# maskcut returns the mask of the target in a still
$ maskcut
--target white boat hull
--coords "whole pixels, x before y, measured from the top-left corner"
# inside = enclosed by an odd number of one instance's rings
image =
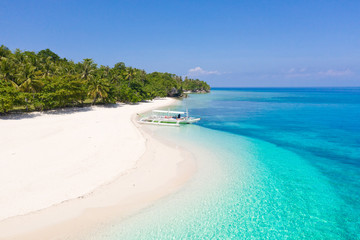
[[[188,112],[170,111],[158,110],[152,110],[153,114],[150,116],[144,117],[139,120],[138,123],[145,124],[159,125],[170,126],[178,126],[187,124],[191,124],[200,121],[200,118],[196,118],[190,117],[188,116]]]
[[[178,119],[157,118],[152,119],[150,118],[143,118],[138,121],[138,122],[142,124],[162,125],[167,126],[178,126],[187,124],[191,124],[200,121],[200,118],[194,118],[182,119],[176,120]]]

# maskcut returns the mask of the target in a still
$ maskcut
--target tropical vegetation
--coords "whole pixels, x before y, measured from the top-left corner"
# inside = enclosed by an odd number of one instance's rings
[[[134,103],[159,97],[174,96],[183,96],[184,92],[210,92],[210,87],[206,82],[195,79],[185,78],[169,73],[163,73],[159,72],[147,73],[143,70],[127,66],[122,62],[116,63],[112,68],[108,66],[99,66],[90,58],[77,63],[60,57],[49,49],[42,50],[38,52],[17,50],[13,52],[3,45],[0,45],[0,113],[5,113],[15,109],[23,111],[46,110],[57,108],[76,106],[82,106],[86,104],[102,104],[119,102]]]

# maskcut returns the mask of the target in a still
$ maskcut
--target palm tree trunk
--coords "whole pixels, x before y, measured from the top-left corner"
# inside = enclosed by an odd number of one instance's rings
[[[95,104],[98,97],[98,94],[96,94],[92,103],[93,106]]]

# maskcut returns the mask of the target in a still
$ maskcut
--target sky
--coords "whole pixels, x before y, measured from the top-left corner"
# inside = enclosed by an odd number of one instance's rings
[[[213,87],[305,87],[360,86],[360,1],[306,0],[277,1],[269,0],[206,1],[170,0],[159,1],[121,0],[116,1],[66,0],[0,0],[0,43],[12,50],[17,48],[21,50],[38,51],[49,48],[60,56],[78,62],[85,58],[91,58],[99,65],[113,66],[117,61],[150,72],[156,71],[173,73],[207,81]]]

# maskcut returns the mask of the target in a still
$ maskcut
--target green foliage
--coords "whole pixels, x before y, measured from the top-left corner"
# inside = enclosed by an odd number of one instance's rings
[[[34,104],[36,109],[42,110],[46,110],[56,108],[69,106],[73,106],[77,105],[85,100],[87,92],[84,86],[84,81],[80,80],[77,76],[71,75],[67,76],[59,77],[54,77],[43,80],[45,81],[44,87],[41,92],[37,93],[34,98]]]
[[[93,104],[95,104],[97,99],[99,98],[101,99],[103,103],[112,103],[116,101],[110,84],[109,80],[100,76],[96,76],[94,77],[88,81],[87,87],[88,91],[88,96],[89,96],[94,99],[93,100]]]
[[[155,72],[147,74],[144,70],[128,67],[122,62],[116,63],[113,68],[106,66],[99,66],[91,59],[85,59],[81,62],[77,63],[63,59],[49,49],[42,50],[37,53],[30,51],[21,51],[18,49],[12,52],[6,47],[2,45],[0,48],[0,113],[4,113],[10,111],[15,107],[30,110],[45,110],[70,106],[78,106],[83,104],[85,100],[93,104],[100,103],[114,103],[118,101],[130,103],[134,103],[145,100],[150,100],[156,97],[177,96],[182,96],[183,91],[203,91],[208,92],[210,89],[209,85],[202,81],[185,78],[185,80],[175,74]]]
[[[2,80],[0,80],[0,113],[5,113],[12,109],[17,100],[19,93],[17,89],[15,88],[10,84]]]
[[[210,90],[210,86],[205,82],[198,79],[192,80],[194,79],[190,79],[186,78],[185,79],[183,82],[183,87],[184,91],[199,92],[209,92]]]
[[[0,47],[0,58],[5,57],[9,57],[7,56],[11,55],[11,52],[6,46],[2,45]]]
[[[47,49],[39,51],[37,55],[41,58],[46,59],[48,58],[54,62],[59,61],[60,59],[60,57],[49,49]]]
[[[129,87],[125,85],[126,86],[121,86],[119,90],[118,101],[129,103],[135,103],[141,101],[142,99],[139,94],[139,93]]]

